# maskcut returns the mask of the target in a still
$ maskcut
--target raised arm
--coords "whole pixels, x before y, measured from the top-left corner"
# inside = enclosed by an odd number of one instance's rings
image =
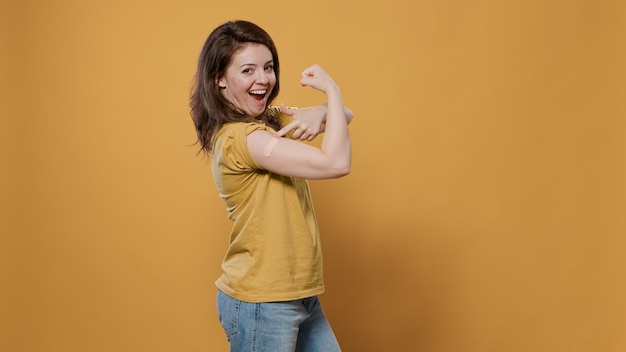
[[[334,178],[344,176],[350,172],[351,156],[351,145],[348,127],[348,120],[345,113],[340,89],[331,77],[319,65],[313,65],[302,72],[301,84],[324,92],[327,96],[325,129],[325,133],[320,148],[294,140],[283,138],[286,133],[298,126],[299,122],[295,121],[287,125],[275,134],[264,131],[253,131],[247,138],[248,148],[254,160],[264,169],[283,175],[314,179]]]

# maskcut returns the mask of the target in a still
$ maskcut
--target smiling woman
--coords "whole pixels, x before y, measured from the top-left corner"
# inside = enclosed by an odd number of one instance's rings
[[[219,318],[233,351],[263,350],[291,352],[296,351],[340,351],[339,345],[317,298],[324,290],[320,236],[306,178],[333,178],[345,175],[350,172],[351,148],[348,127],[352,114],[343,105],[340,89],[331,77],[318,65],[313,65],[303,71],[300,83],[325,93],[329,102],[322,106],[300,109],[269,106],[279,91],[279,60],[273,41],[264,30],[249,22],[237,21],[223,24],[210,34],[200,56],[191,102],[191,112],[201,148],[212,156],[212,170],[215,184],[233,222],[229,246],[222,265],[223,274],[217,281]],[[325,134],[320,149],[295,139],[313,140],[323,130]]]
[[[194,85],[190,99],[191,113],[202,150],[208,153],[212,150],[213,138],[222,125],[229,122],[254,121],[261,121],[276,129],[280,128],[281,124],[278,114],[266,108],[279,93],[279,81],[280,69],[277,50],[270,36],[258,26],[245,21],[227,23],[215,29],[208,37],[202,49],[199,60]],[[245,111],[249,104],[250,94],[254,84],[268,91],[261,107],[255,104],[256,108],[251,111]],[[271,62],[271,77],[261,78],[264,82],[254,83],[259,77],[255,64],[263,68]],[[262,55],[256,58],[256,54]],[[237,63],[233,62],[237,58]]]
[[[226,71],[225,75],[218,80],[218,85],[222,89],[222,93],[239,111],[247,116],[252,117],[260,116],[266,109],[267,100],[276,83],[272,53],[265,45],[253,43],[244,44],[244,45],[233,57],[231,63]]]

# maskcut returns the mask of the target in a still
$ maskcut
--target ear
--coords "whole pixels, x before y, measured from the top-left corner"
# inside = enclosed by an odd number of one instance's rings
[[[222,89],[226,88],[226,85],[223,79],[224,78],[216,78],[215,81],[216,84]]]

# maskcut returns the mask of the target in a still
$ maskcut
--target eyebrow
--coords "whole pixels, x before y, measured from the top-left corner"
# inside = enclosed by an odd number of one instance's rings
[[[247,66],[257,66],[256,64],[250,63],[245,63],[241,65],[240,64],[240,68]],[[273,64],[273,59],[272,59],[268,61],[262,66],[264,66],[268,64]]]

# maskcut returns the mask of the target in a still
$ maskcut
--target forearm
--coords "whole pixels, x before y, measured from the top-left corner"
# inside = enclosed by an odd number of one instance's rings
[[[344,106],[340,90],[337,85],[332,85],[326,92],[328,100],[327,107],[325,128],[325,132],[321,147],[322,152],[327,156],[334,168],[345,170],[347,174],[350,170],[351,154],[351,144],[348,127],[348,120]]]
[[[343,107],[343,112],[346,119],[347,124],[350,124],[353,119],[353,112],[348,108],[344,106]],[[313,107],[318,110],[321,115],[324,116],[324,120],[326,120],[326,116],[328,111],[328,104],[322,104],[324,105],[320,105]]]

